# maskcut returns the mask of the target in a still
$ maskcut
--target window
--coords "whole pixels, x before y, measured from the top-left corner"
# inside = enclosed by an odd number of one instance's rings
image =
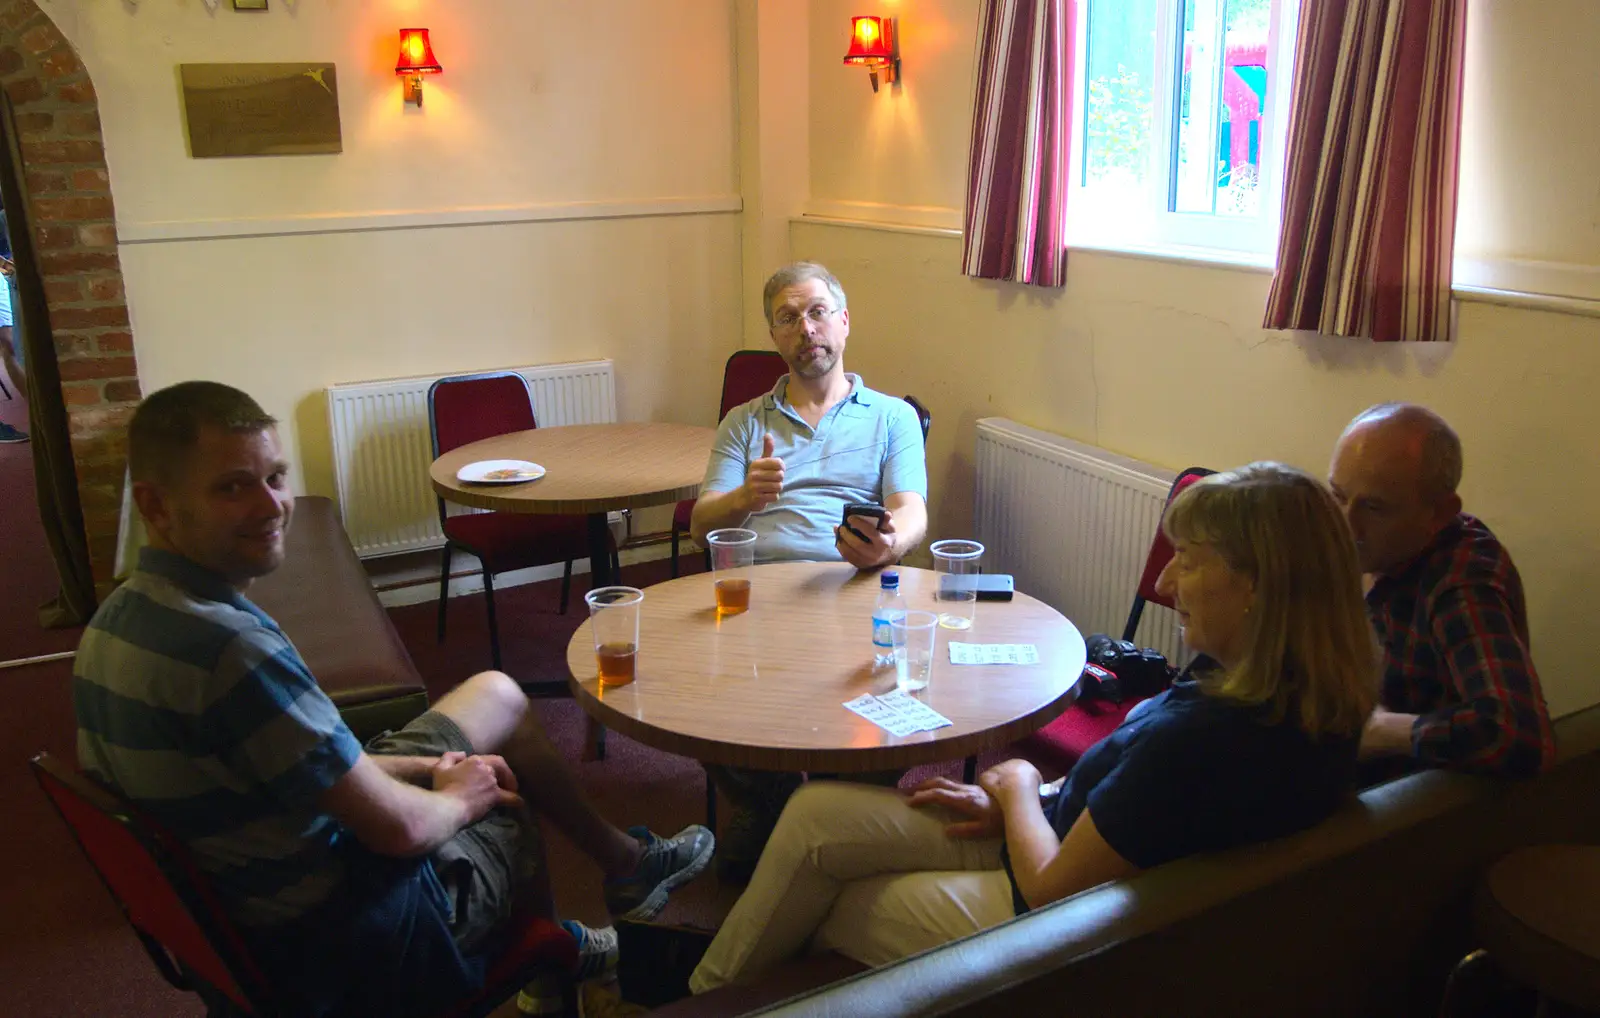
[[[1069,244],[1131,249],[1209,249],[1229,252],[1243,260],[1271,261],[1276,241],[1297,0],[1080,0],[1077,39],[1072,188],[1066,212]]]

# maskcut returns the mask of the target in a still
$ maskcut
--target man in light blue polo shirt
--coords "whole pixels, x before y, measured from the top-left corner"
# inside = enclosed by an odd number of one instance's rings
[[[757,561],[844,560],[863,570],[893,564],[921,542],[927,530],[927,477],[922,433],[916,413],[908,403],[868,388],[858,375],[845,373],[843,359],[850,321],[845,294],[838,280],[821,264],[802,262],[780,268],[764,285],[764,307],[774,345],[790,369],[769,393],[730,411],[721,423],[691,525],[692,536],[703,545],[710,530],[741,526],[757,531]],[[707,766],[712,778],[735,808],[719,847],[718,871],[727,881],[748,878],[788,797],[801,781],[800,775]],[[852,515],[849,527],[841,526],[842,511],[851,503],[879,503],[889,510],[881,521]]]
[[[843,355],[849,333],[849,314],[841,284],[822,265],[801,262],[782,268],[767,281],[764,304],[774,343],[790,370],[769,393],[729,412],[720,426],[691,525],[693,537],[702,544],[709,530],[740,525],[758,532],[757,560],[846,560],[864,570],[896,562],[921,541],[927,529],[927,476],[920,424],[910,404],[867,388],[858,375],[845,373]],[[852,517],[852,527],[840,527],[844,506],[858,502],[883,504],[889,511],[878,527],[871,518]]]

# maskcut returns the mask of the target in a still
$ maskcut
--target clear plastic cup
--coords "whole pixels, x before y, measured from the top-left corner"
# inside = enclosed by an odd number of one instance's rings
[[[589,607],[600,683],[604,688],[631,684],[636,678],[635,668],[639,641],[639,622],[644,593],[635,587],[611,586],[592,590],[584,597]]]
[[[912,692],[926,689],[929,684],[933,660],[936,628],[940,618],[933,612],[911,610],[891,616],[890,627],[897,674],[897,690]]]
[[[712,531],[706,536],[712,560],[715,600],[719,616],[737,615],[749,609],[755,548],[757,536],[756,531],[740,528],[726,528]]]
[[[975,541],[956,539],[935,542],[930,548],[934,561],[936,576],[936,598],[940,603],[939,625],[950,629],[965,630],[970,628],[974,619],[977,594],[976,577],[980,572],[984,545]]]

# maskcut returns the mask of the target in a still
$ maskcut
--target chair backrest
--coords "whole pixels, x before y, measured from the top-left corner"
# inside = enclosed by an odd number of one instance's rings
[[[1156,581],[1174,554],[1174,549],[1159,525],[1151,547],[1136,592],[1133,605],[1121,639],[1132,641],[1146,602],[1152,602],[1169,608],[1174,607],[1170,601],[1156,591]],[[1190,467],[1181,472],[1170,487],[1165,504],[1170,505],[1173,499],[1187,487],[1215,471],[1200,467]]]
[[[180,990],[198,990],[189,977],[198,978],[245,1010],[260,1014],[266,984],[183,847],[111,792],[43,752],[31,761],[33,774],[166,980]]]
[[[719,421],[734,408],[771,391],[780,377],[788,371],[787,365],[776,351],[740,350],[730,356],[725,365]]]
[[[440,378],[430,386],[428,394],[430,433],[434,458],[463,445],[504,434],[537,428],[531,394],[526,378],[514,372],[501,371]]]
[[[931,412],[925,407],[913,395],[907,395],[902,398],[913,408],[917,415],[921,429],[923,440],[926,442],[931,424]]]

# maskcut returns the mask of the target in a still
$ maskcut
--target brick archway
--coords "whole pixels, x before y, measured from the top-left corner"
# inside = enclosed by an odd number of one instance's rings
[[[114,209],[94,87],[78,55],[34,0],[0,0],[0,83],[13,104],[38,268],[43,281],[71,439],[93,575],[102,589],[113,573],[125,458],[125,425],[140,396],[133,343],[118,252]]]

